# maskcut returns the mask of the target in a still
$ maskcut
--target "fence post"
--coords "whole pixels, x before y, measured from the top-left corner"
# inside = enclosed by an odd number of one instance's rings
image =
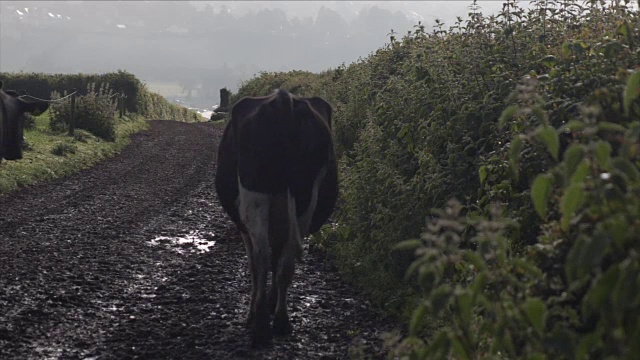
[[[74,135],[75,125],[75,117],[76,97],[76,88],[72,89],[72,93],[70,101],[70,107],[71,105],[70,112],[70,117],[69,132],[69,136],[73,136]]]
[[[121,92],[118,97],[119,114],[120,118],[123,118],[124,114],[124,94]]]

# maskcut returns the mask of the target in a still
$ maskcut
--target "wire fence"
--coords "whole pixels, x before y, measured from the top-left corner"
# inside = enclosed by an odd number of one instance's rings
[[[69,99],[70,105],[70,110],[69,135],[72,136],[74,135],[76,122],[75,123],[76,102],[76,98],[79,92],[74,88],[71,93],[59,99],[43,99],[27,94],[24,90],[20,93],[24,93],[18,97],[22,99],[27,98],[32,99],[38,101],[50,103],[56,103],[64,101]],[[112,99],[117,96],[117,107],[120,119],[126,115],[125,99],[128,97],[123,92],[118,93],[114,93],[107,98]]]

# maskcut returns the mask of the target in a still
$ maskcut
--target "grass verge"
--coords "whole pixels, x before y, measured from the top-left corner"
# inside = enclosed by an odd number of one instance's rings
[[[0,166],[0,195],[8,193],[30,185],[61,178],[90,167],[102,160],[113,156],[120,152],[130,141],[130,135],[134,133],[148,128],[148,124],[143,117],[136,115],[117,120],[116,131],[116,140],[112,142],[103,140],[83,130],[76,130],[75,136],[69,136],[65,133],[54,133],[49,128],[49,111],[35,118],[35,126],[31,129],[25,131],[25,137],[27,144],[23,159],[18,161],[1,161]]]

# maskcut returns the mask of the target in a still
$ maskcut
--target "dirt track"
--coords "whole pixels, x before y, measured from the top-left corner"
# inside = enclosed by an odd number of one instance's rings
[[[249,300],[250,285],[242,243],[217,201],[214,189],[215,150],[222,131],[206,124],[189,124],[167,121],[153,121],[150,130],[134,135],[131,144],[118,156],[68,178],[0,197],[0,359],[112,359],[135,358],[215,359],[258,358],[276,359],[347,358],[350,345],[360,344],[369,358],[381,358],[379,334],[390,329],[390,323],[371,311],[365,301],[339,278],[331,266],[313,254],[305,254],[305,262],[298,266],[290,294],[290,311],[294,335],[275,339],[273,347],[259,351],[251,349],[244,319]],[[209,245],[208,252],[195,245]]]

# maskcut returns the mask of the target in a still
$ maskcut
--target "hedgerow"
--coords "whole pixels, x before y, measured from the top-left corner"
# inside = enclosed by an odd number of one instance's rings
[[[640,170],[640,44],[639,13],[625,1],[533,1],[527,10],[510,0],[496,16],[485,16],[474,2],[467,17],[446,28],[438,22],[431,32],[421,25],[401,38],[391,37],[390,42],[365,59],[317,74],[264,73],[242,86],[240,95],[262,95],[275,87],[284,87],[300,95],[323,95],[334,105],[334,132],[340,163],[341,196],[333,224],[324,228],[317,241],[328,247],[344,274],[369,294],[378,305],[391,312],[413,309],[407,338],[398,337],[390,350],[393,356],[415,358],[632,359],[640,352]]]
[[[120,70],[115,72],[100,74],[53,74],[16,72],[6,73],[0,73],[0,77],[3,81],[6,89],[13,89],[25,92],[30,95],[47,100],[52,92],[63,93],[70,93],[72,89],[76,89],[81,96],[86,96],[89,92],[89,87],[92,83],[96,87],[108,86],[114,93],[125,94],[124,103],[126,111],[136,113],[148,119],[160,119],[193,122],[201,121],[201,116],[196,113],[185,108],[171,103],[158,94],[152,92],[137,78],[133,74]]]

